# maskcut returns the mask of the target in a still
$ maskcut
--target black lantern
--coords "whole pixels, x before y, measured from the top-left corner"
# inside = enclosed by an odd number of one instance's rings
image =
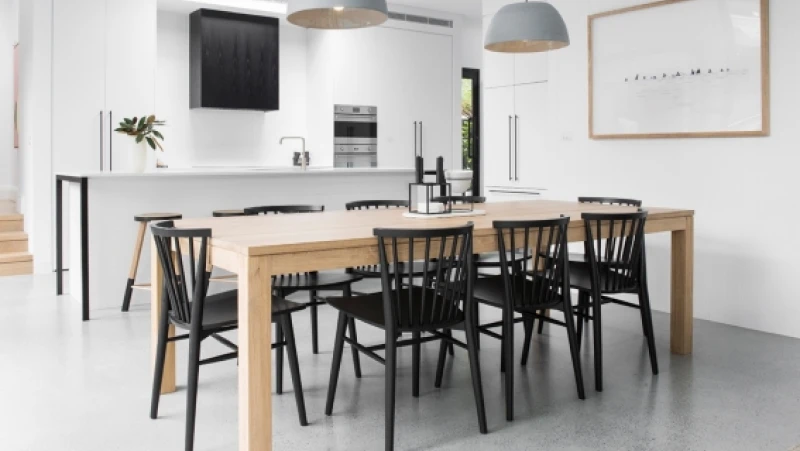
[[[452,204],[449,200],[451,197],[451,185],[448,183],[426,183],[413,183],[409,184],[409,212],[413,214],[439,215],[452,213]]]

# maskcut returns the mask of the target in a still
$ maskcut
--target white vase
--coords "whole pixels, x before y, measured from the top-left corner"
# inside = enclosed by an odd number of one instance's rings
[[[142,142],[132,146],[129,152],[129,171],[135,173],[142,173],[146,170],[150,149],[146,141],[144,139]]]

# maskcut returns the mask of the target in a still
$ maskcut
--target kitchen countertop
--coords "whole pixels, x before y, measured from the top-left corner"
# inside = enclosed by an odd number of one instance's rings
[[[291,175],[304,176],[375,174],[413,174],[415,169],[409,168],[343,168],[321,167],[311,167],[304,171],[300,168],[284,167],[196,167],[198,168],[162,169],[141,173],[111,172],[67,173],[58,173],[57,175],[74,177],[104,179],[123,178],[167,178],[200,177],[254,176],[287,176]]]

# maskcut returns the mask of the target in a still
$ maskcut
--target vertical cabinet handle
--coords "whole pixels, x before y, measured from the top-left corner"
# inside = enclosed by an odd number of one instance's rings
[[[514,154],[514,177],[515,181],[519,181],[518,172],[518,134],[519,116],[515,114],[515,122],[514,127],[515,131]]]
[[[103,130],[104,126],[104,112],[101,110],[99,114],[100,118],[99,126],[100,150],[100,171],[102,172],[104,169],[104,163],[103,159],[104,149],[104,134]]]
[[[109,171],[112,172],[113,170],[113,129],[114,131],[113,124],[113,111],[109,111]]]
[[[508,123],[509,131],[509,141],[508,145],[509,149],[509,180],[512,181],[513,179],[512,158],[513,160],[512,152],[513,154],[512,147],[513,143],[512,128],[512,117],[513,116],[509,115],[509,125]]]

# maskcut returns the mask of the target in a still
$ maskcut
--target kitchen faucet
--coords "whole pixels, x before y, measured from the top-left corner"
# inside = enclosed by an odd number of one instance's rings
[[[280,144],[283,144],[285,140],[302,140],[302,150],[300,154],[300,159],[303,172],[307,170],[306,151],[305,138],[297,136],[289,136],[287,137],[282,137],[280,140]]]

